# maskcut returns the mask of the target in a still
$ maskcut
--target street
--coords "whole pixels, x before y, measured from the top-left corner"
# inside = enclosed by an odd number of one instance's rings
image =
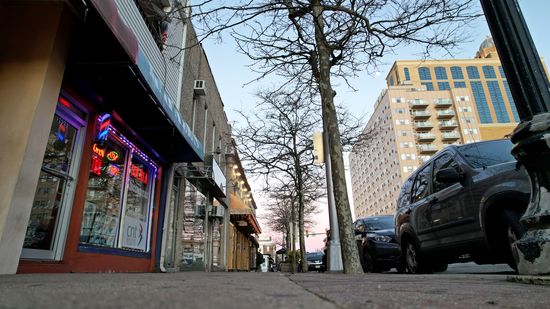
[[[484,308],[488,306],[499,308],[547,308],[550,286],[537,285],[509,282],[505,274],[485,274],[481,275],[461,274],[414,275],[392,273],[380,274],[348,275],[329,273],[307,273],[301,274],[234,272],[182,272],[178,273],[120,273],[0,275],[0,308],[183,308],[384,308]]]

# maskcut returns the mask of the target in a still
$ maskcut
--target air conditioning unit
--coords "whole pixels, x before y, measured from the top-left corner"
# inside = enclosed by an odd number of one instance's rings
[[[194,93],[195,95],[199,95],[201,96],[206,94],[206,85],[204,80],[195,80],[194,83]]]
[[[206,210],[206,205],[197,205],[195,209],[195,217],[202,218],[206,217],[205,216]]]
[[[212,207],[212,216],[214,217],[218,217],[222,218],[224,217],[224,213],[225,211],[224,207],[220,205],[221,206],[218,206]]]

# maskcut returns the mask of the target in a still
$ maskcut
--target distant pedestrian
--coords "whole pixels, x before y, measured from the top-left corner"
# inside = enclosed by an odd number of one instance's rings
[[[263,256],[259,250],[259,248],[256,253],[256,272],[261,272],[261,266],[264,262],[264,260]]]

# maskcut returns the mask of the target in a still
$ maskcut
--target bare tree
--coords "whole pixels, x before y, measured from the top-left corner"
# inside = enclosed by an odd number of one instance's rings
[[[252,68],[259,73],[260,78],[273,74],[283,77],[287,83],[299,84],[308,89],[313,89],[320,94],[324,127],[328,134],[334,191],[342,250],[344,273],[362,273],[353,233],[351,213],[345,183],[342,148],[334,100],[336,94],[331,83],[341,79],[348,84],[349,78],[357,76],[358,72],[376,66],[382,56],[406,45],[418,44],[424,47],[427,55],[435,48],[442,48],[451,52],[463,38],[463,27],[479,15],[479,9],[475,0],[266,0],[220,1],[205,0],[192,6],[192,19],[199,23],[199,35],[204,38],[228,29],[242,51],[253,61]]]

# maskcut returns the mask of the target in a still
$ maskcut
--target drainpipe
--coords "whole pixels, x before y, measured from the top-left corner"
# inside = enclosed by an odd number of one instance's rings
[[[515,144],[512,152],[520,164],[527,169],[531,183],[531,195],[530,202],[525,213],[521,218],[521,222],[528,231],[514,244],[519,273],[527,275],[541,275],[550,273],[550,159],[550,90],[550,84],[543,68],[540,57],[533,42],[517,1],[513,0],[480,0],[506,75],[521,121],[513,133],[512,140]]]
[[[159,262],[158,269],[162,272],[166,272],[166,269],[164,268],[165,248],[166,233],[164,233],[166,230],[166,218],[169,216],[166,216],[166,209],[171,193],[174,169],[173,165],[164,173],[163,173],[161,185],[162,186],[161,195],[159,201],[159,206],[158,223],[163,222],[163,224],[158,224],[157,231],[157,241],[155,246],[156,252],[155,256],[157,256],[155,260]],[[159,237],[161,237],[161,241],[159,242]]]

